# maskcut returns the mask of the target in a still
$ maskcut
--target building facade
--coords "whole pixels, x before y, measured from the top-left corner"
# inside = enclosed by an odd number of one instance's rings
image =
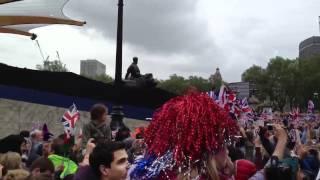
[[[106,66],[102,63],[97,60],[93,59],[90,59],[86,60],[81,60],[80,67],[80,75],[86,76],[89,77],[95,77],[100,75],[104,75],[106,72]]]
[[[233,82],[235,83],[230,83],[229,82],[228,87],[231,89],[236,92],[237,92],[237,98],[238,98],[242,99],[246,97],[247,98],[248,98],[255,94],[257,90],[255,87],[256,86],[252,83],[246,82]]]
[[[299,45],[299,58],[302,59],[308,59],[313,57],[320,56],[320,37],[318,36],[314,36],[302,41]]]

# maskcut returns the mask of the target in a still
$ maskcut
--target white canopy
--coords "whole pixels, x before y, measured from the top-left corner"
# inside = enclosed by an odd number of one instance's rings
[[[71,19],[64,15],[63,9],[69,0],[0,0],[0,33],[10,33],[22,35],[30,36],[35,40],[35,35],[28,32],[32,29],[52,24],[65,24],[70,25],[83,26],[86,22],[76,21]]]

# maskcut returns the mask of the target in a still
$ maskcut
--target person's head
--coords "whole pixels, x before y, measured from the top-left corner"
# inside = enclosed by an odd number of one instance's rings
[[[254,140],[254,135],[252,131],[246,131],[246,135],[248,139],[248,141],[253,142]]]
[[[116,134],[115,140],[118,141],[122,141],[129,137],[130,137],[130,129],[126,127],[121,127],[123,128],[120,128]]]
[[[6,180],[23,180],[27,179],[30,174],[28,171],[21,169],[16,169],[14,170],[9,170],[7,174],[5,175],[3,179]]]
[[[30,167],[30,171],[33,177],[34,176],[39,176],[41,174],[47,174],[52,176],[50,177],[52,177],[55,171],[53,163],[47,158],[43,157],[41,157],[34,161]]]
[[[20,132],[20,136],[24,137],[25,138],[29,138],[30,136],[30,132],[26,130],[24,130]]]
[[[8,170],[20,169],[22,165],[22,159],[20,155],[21,154],[19,154],[15,152],[9,152],[7,153],[6,153],[2,155],[1,154],[0,160],[0,164],[2,165]]]
[[[55,154],[61,156],[65,156],[66,154],[65,150],[64,145],[53,143],[51,145],[51,153],[49,154]]]
[[[299,162],[297,158],[287,158],[283,159],[280,161],[276,156],[272,156],[270,159],[270,163],[265,169],[265,176],[266,180],[271,180],[278,179],[289,180],[296,179],[297,175],[298,177],[299,166]]]
[[[174,152],[169,159],[172,159],[172,168],[167,169],[168,174],[171,173],[178,174],[190,179],[197,176],[190,175],[198,170],[199,175],[206,177],[210,175],[210,179],[216,179],[217,173],[209,174],[216,171],[217,169],[222,170],[227,164],[231,164],[226,147],[227,144],[232,143],[230,139],[238,132],[238,127],[235,121],[230,118],[228,112],[224,111],[216,104],[212,100],[208,95],[197,92],[192,92],[172,99],[167,102],[153,114],[152,122],[149,125],[145,133],[145,140],[148,150],[148,154],[153,154],[160,158],[167,158],[167,152]],[[131,177],[142,179],[141,173],[138,170],[131,173]],[[147,164],[145,167],[147,174],[152,173]],[[212,164],[212,170],[206,169],[208,164]],[[228,176],[233,174],[229,173]]]
[[[139,155],[143,155],[145,152],[146,148],[146,144],[145,144],[143,139],[136,139],[132,144],[131,150],[133,154],[133,155],[137,156]]]
[[[43,132],[40,130],[37,129],[35,130],[30,133],[31,139],[32,141],[37,142],[42,142],[43,140]]]
[[[108,112],[108,108],[103,104],[95,104],[91,109],[90,113],[91,117],[91,120],[94,120],[100,122],[105,122],[107,119]]]
[[[246,180],[253,176],[256,172],[257,171],[256,166],[253,162],[250,161],[245,159],[240,159],[242,160],[237,160],[235,163],[235,179],[240,180]]]
[[[47,157],[49,156],[52,151],[52,146],[51,148],[52,143],[50,142],[44,142],[42,145],[42,156]]]
[[[52,175],[44,173],[40,173],[39,175],[33,176],[33,175],[28,177],[26,180],[53,180],[54,178]]]
[[[22,154],[22,152],[26,150],[27,146],[26,145],[26,141],[22,136],[18,135],[10,135],[0,140],[0,153],[6,153],[10,151],[12,152],[16,152],[20,154]]]
[[[57,144],[61,144],[62,146],[65,142],[65,136],[67,135],[63,134],[60,134],[55,140],[54,138],[54,142]]]
[[[89,158],[90,165],[93,170],[100,179],[117,180],[126,179],[129,166],[128,161],[128,156],[123,143],[119,142],[108,142],[104,143],[101,143],[96,146]]]
[[[260,138],[265,138],[265,139],[269,138],[270,134],[267,128],[268,127],[260,127],[259,134]]]
[[[133,62],[134,64],[138,64],[138,57],[133,57]]]
[[[235,147],[232,145],[230,146],[228,146],[228,155],[232,161],[234,161],[245,158],[245,154],[242,152],[240,148]]]

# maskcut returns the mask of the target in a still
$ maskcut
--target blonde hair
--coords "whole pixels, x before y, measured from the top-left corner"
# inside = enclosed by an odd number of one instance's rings
[[[218,171],[216,162],[214,158],[213,157],[209,157],[211,158],[208,158],[206,164],[208,176],[209,176],[211,180],[220,180],[219,174]]]
[[[7,174],[4,176],[4,180],[24,180],[28,178],[29,175],[30,177],[30,173],[28,171],[21,169],[17,169],[13,170],[9,170]]]
[[[20,154],[19,154],[15,152],[8,152],[6,153],[1,155],[0,158],[0,164],[1,164],[8,170],[20,169],[22,164],[22,160]]]

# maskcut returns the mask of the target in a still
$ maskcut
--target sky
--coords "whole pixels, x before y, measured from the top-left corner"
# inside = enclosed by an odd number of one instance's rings
[[[132,61],[133,56],[139,57],[139,66],[142,73],[152,73],[156,79],[166,79],[174,73],[186,77],[193,75],[208,78],[218,66],[225,82],[236,82],[241,80],[241,74],[252,65],[266,66],[270,58],[277,56],[288,58],[296,58],[298,54],[298,46],[301,41],[312,36],[319,35],[319,25],[318,20],[320,5],[319,0],[202,0],[125,0],[124,13],[123,77],[127,68]],[[56,50],[69,70],[76,73],[80,73],[80,60],[91,59],[96,59],[106,64],[107,74],[114,77],[116,44],[117,0],[70,0],[64,9],[64,13],[70,18],[87,22],[86,26],[80,27],[61,25],[54,25],[38,28],[31,31],[38,35],[38,41],[45,56],[50,56],[51,61],[56,58]],[[37,64],[41,64],[43,60],[35,41],[31,41],[28,37],[4,34],[0,34],[0,62],[14,66],[35,69]]]

